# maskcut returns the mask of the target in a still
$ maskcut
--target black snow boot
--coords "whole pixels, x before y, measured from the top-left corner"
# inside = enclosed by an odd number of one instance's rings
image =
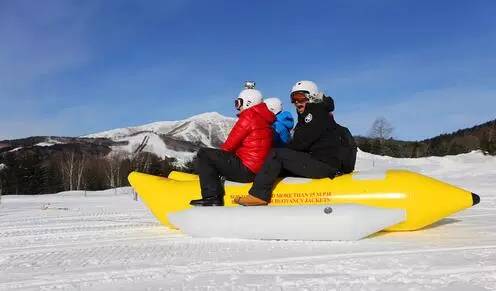
[[[216,197],[207,197],[205,198],[193,200],[190,201],[190,205],[195,206],[224,206],[224,203],[222,198]]]

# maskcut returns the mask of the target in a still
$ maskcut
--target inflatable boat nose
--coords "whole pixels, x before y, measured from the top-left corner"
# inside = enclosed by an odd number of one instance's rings
[[[473,206],[479,203],[480,201],[480,196],[474,193],[472,193]]]

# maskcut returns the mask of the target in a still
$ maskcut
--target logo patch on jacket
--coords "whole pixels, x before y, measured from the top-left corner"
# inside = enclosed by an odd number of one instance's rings
[[[304,120],[306,124],[307,123],[308,123],[312,121],[313,117],[311,113],[309,113],[305,118]]]

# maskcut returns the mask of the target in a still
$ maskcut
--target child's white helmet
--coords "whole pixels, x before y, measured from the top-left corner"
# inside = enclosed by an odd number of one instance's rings
[[[274,113],[274,115],[276,115],[280,112],[282,111],[282,103],[280,99],[278,98],[272,97],[274,98],[269,98],[265,100],[264,101],[270,111]]]

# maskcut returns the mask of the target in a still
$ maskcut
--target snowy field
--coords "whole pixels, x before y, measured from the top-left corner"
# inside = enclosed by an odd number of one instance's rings
[[[76,192],[37,196],[3,196],[0,205],[0,290],[182,290],[442,290],[496,290],[496,158],[475,153],[441,158],[395,159],[359,153],[358,170],[393,168],[405,168],[438,178],[481,195],[480,204],[420,231],[399,233],[381,233],[357,242],[258,241],[214,239],[193,239],[161,226],[141,203],[133,200],[130,188],[99,192]]]

